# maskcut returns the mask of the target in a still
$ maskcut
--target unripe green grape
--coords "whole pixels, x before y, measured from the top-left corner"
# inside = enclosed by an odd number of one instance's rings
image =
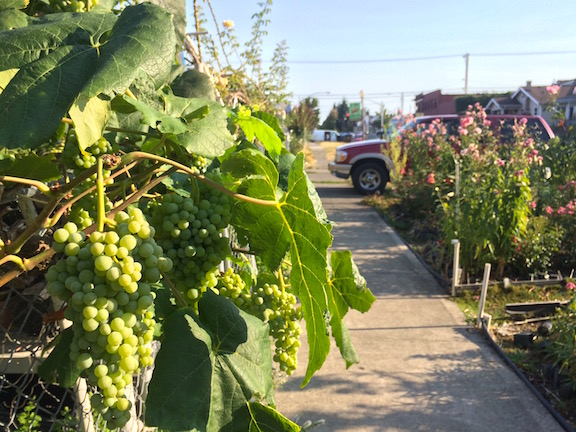
[[[132,405],[130,401],[128,399],[124,398],[120,398],[117,402],[116,407],[119,411],[128,411],[130,410]]]
[[[67,243],[64,249],[64,253],[68,256],[74,256],[78,254],[80,249],[80,246],[76,243]]]
[[[96,317],[98,313],[98,309],[94,306],[86,306],[83,310],[83,315],[85,319],[91,319]]]
[[[76,233],[78,230],[77,226],[75,224],[71,222],[67,222],[64,226],[63,228],[67,230],[70,234]]]
[[[82,353],[77,357],[76,362],[77,366],[81,369],[87,369],[92,365],[93,361],[93,360],[92,356],[88,353]]]
[[[125,371],[128,372],[132,372],[136,370],[138,368],[139,364],[138,360],[133,356],[127,356],[129,357],[122,358],[120,361],[120,368]]]
[[[105,233],[104,240],[107,244],[115,244],[119,242],[120,238],[118,234],[116,232],[112,231],[109,231]]]
[[[115,245],[117,244],[106,244],[104,252],[106,256],[112,257],[116,256],[118,249],[119,248]]]
[[[123,339],[122,334],[118,331],[112,331],[108,336],[107,338],[109,345],[114,346],[118,346],[122,343]]]
[[[130,344],[124,343],[118,349],[118,353],[122,359],[123,358],[133,355],[133,348]]]
[[[70,235],[70,233],[67,229],[61,228],[59,228],[54,232],[53,236],[54,240],[58,243],[66,243]]]
[[[125,321],[121,318],[115,318],[110,322],[110,326],[111,328],[114,332],[118,332],[122,330],[125,326]]]
[[[94,319],[85,319],[82,323],[82,325],[85,331],[90,332],[97,330],[99,325],[97,321]]]
[[[94,370],[94,373],[97,378],[100,378],[107,375],[108,373],[108,367],[104,364],[100,364],[96,366]]]
[[[112,378],[110,378],[110,376],[105,375],[101,377],[99,377],[98,382],[98,387],[103,390],[111,386],[112,384]]]
[[[96,257],[94,264],[96,269],[103,272],[106,272],[111,269],[114,263],[113,259],[109,256],[105,255],[101,255]]]

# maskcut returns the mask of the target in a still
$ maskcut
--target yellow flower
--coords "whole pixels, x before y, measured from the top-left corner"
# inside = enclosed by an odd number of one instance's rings
[[[223,22],[223,26],[227,29],[231,29],[234,25],[234,21],[230,20],[224,20]]]

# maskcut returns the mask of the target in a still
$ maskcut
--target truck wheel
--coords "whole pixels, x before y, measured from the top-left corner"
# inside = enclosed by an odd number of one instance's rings
[[[382,193],[389,179],[388,171],[381,165],[375,162],[365,162],[355,168],[352,174],[352,181],[355,189],[359,194],[368,195],[378,192]]]

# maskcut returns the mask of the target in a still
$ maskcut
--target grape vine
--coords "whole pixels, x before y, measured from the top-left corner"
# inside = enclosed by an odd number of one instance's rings
[[[214,88],[195,88],[183,66],[175,66],[176,48],[184,28],[175,28],[174,12],[148,2],[111,11],[103,1],[53,1],[27,6],[16,1],[0,10],[13,25],[0,29],[0,107],[1,184],[14,197],[24,187],[36,189],[37,215],[12,239],[0,239],[0,287],[17,288],[16,279],[26,272],[45,272],[46,290],[52,297],[63,333],[37,372],[45,379],[69,386],[82,379],[89,385],[91,410],[112,428],[122,427],[136,414],[144,424],[167,430],[250,430],[264,423],[275,430],[296,431],[300,427],[276,411],[272,362],[287,376],[296,372],[300,337],[305,327],[310,345],[303,385],[307,384],[326,359],[332,334],[347,366],[358,361],[342,319],[349,308],[367,311],[374,300],[348,254],[328,251],[332,243],[331,226],[305,172],[303,154],[294,156],[283,148],[284,133],[279,119],[252,106],[226,107],[214,101]],[[130,390],[136,376],[153,369],[144,414],[135,411]],[[73,8],[84,13],[51,12]],[[50,231],[53,240],[40,237]]]

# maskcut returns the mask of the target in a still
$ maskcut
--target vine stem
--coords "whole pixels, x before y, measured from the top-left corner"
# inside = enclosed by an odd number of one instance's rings
[[[30,179],[8,176],[0,175],[0,182],[4,181],[14,183],[24,184],[34,186],[41,192],[46,195],[50,196],[54,193],[47,185],[42,182]]]
[[[13,270],[4,274],[0,276],[0,288],[6,284],[12,280],[16,278],[25,271],[29,271],[33,269],[40,263],[52,257],[56,252],[52,249],[48,249],[28,259],[22,258],[23,268]]]
[[[154,160],[161,163],[171,165],[175,167],[179,170],[183,171],[190,175],[224,193],[239,200],[259,205],[268,206],[276,206],[280,203],[276,201],[258,199],[245,195],[236,193],[230,190],[218,183],[209,179],[186,166],[182,164],[166,158],[152,154],[143,152],[133,152],[123,156],[123,162],[128,163],[135,159],[147,159]]]
[[[174,285],[164,272],[161,272],[163,279],[163,283],[164,281],[171,291],[180,307],[187,307],[188,305],[186,301],[182,295]]]
[[[103,160],[100,156],[97,161],[97,177],[96,181],[97,193],[97,227],[98,231],[103,232],[106,218],[105,209],[105,192],[103,174]]]

